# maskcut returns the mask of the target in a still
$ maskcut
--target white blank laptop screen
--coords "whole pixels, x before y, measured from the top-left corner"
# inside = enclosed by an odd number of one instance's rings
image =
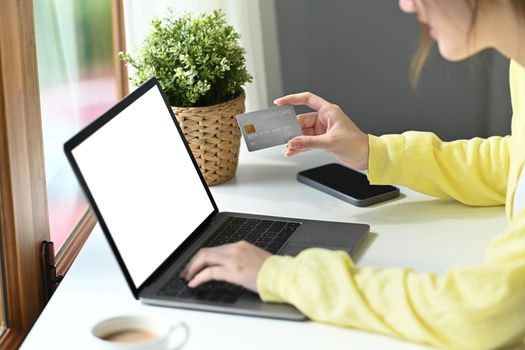
[[[215,209],[211,202],[194,166],[157,86],[154,86],[74,149],[72,153],[135,285],[140,286],[153,272]]]

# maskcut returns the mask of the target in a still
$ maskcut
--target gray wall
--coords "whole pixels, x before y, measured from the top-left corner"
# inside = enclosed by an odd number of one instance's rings
[[[494,52],[487,51],[466,62],[450,63],[441,58],[435,48],[424,71],[417,91],[411,89],[408,77],[410,60],[418,45],[419,30],[415,17],[400,12],[397,1],[341,0],[281,0],[274,3],[275,10],[282,79],[282,94],[308,90],[318,94],[342,107],[363,130],[374,134],[395,133],[407,130],[420,130],[433,131],[445,140],[509,133],[511,113],[508,90],[508,61]],[[276,97],[281,91],[270,92],[270,99]]]

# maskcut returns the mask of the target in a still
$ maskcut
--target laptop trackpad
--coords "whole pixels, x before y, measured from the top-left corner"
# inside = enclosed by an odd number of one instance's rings
[[[315,247],[311,245],[310,245],[294,243],[290,243],[280,252],[277,254],[282,255],[294,256],[298,255],[301,251],[311,248]],[[344,251],[348,253],[352,250],[352,247],[333,246],[319,245],[314,246],[317,248],[322,248],[326,249]]]

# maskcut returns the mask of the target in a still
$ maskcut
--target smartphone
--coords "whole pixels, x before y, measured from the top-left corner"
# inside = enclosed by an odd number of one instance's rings
[[[298,181],[356,206],[361,207],[367,206],[398,197],[400,193],[399,188],[388,185],[371,185],[366,175],[339,164],[333,163],[302,171],[297,174]]]

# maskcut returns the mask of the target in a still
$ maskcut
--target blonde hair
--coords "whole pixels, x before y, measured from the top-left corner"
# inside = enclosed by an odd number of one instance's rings
[[[429,55],[430,50],[433,45],[433,41],[430,35],[430,31],[428,26],[424,24],[420,24],[420,35],[419,46],[411,62],[410,69],[410,79],[413,89],[417,86],[424,66]],[[476,23],[479,12],[480,2],[483,0],[465,0],[469,6],[472,13],[472,17],[469,30],[469,37],[473,30]],[[517,14],[521,14],[521,18],[525,18],[525,0],[510,0]]]

